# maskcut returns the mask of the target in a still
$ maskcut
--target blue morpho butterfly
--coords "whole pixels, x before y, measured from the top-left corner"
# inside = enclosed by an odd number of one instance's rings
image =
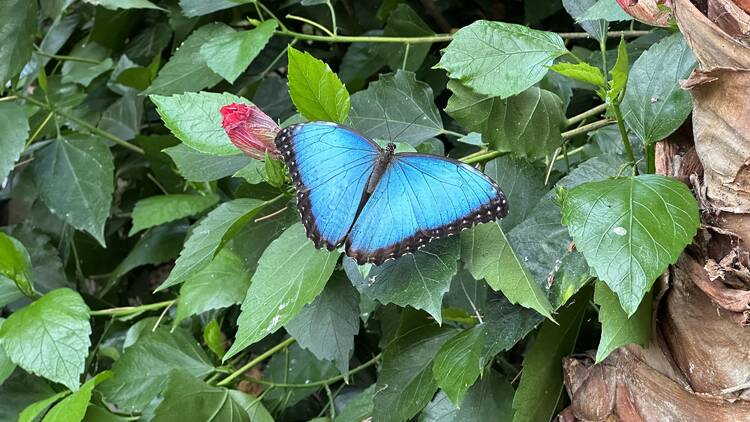
[[[289,126],[278,133],[275,142],[288,168],[297,192],[299,211],[308,236],[318,248],[325,247],[330,251],[346,242],[346,253],[360,264],[371,263],[378,265],[390,259],[414,252],[433,239],[506,216],[508,211],[506,196],[490,178],[471,166],[446,157],[416,153],[395,153],[395,145],[391,143],[384,149],[371,140],[347,127],[327,122],[312,122]]]

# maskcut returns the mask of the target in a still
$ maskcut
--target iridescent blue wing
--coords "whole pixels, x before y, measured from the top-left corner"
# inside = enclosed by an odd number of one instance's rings
[[[348,255],[354,258],[360,263],[370,262],[379,264],[390,258],[396,258],[406,253],[413,252],[435,238],[456,233],[479,223],[488,222],[507,215],[507,202],[505,196],[498,186],[487,176],[470,166],[445,157],[411,153],[395,154],[357,219],[346,242]]]
[[[276,137],[276,145],[289,169],[292,180],[297,190],[298,208],[308,235],[318,248],[325,246],[329,251],[340,245],[349,231],[362,201],[369,177],[372,173],[381,150],[375,143],[348,128],[327,122],[312,122],[290,126],[282,130]]]

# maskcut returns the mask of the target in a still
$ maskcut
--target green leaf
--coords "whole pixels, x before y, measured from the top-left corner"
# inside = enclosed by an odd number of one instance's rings
[[[617,54],[617,58],[614,66],[610,71],[611,78],[609,91],[607,93],[607,98],[608,104],[619,100],[618,98],[627,85],[629,70],[629,62],[626,44],[623,37],[618,45]]]
[[[128,235],[131,236],[140,231],[145,229],[197,214],[216,204],[220,200],[217,194],[210,193],[205,195],[185,194],[160,195],[141,199],[136,203],[132,212],[133,225]]]
[[[225,344],[226,338],[222,332],[219,324],[216,319],[212,319],[205,327],[203,331],[203,340],[206,345],[217,357],[222,358],[226,352]]]
[[[55,395],[55,392],[45,380],[22,371],[16,371],[4,382],[0,384],[0,397],[4,398],[0,402],[0,420],[7,421],[15,421],[19,419],[19,414],[29,405],[33,403]]]
[[[20,291],[15,283],[11,280],[3,276],[0,276],[0,307],[5,306],[14,302],[24,297],[24,294]]]
[[[383,139],[396,142],[395,136],[400,141],[416,146],[423,141],[442,133],[443,125],[439,111],[434,103],[433,92],[429,85],[417,80],[414,73],[401,70],[394,73],[381,75],[377,81],[371,82],[366,90],[357,92],[352,96],[350,117],[353,127],[366,136],[375,139]]]
[[[430,44],[409,44],[407,49],[407,44],[397,44],[381,43],[377,48],[378,56],[382,57],[381,61],[386,61],[389,67],[394,70],[400,69],[416,72],[420,68],[431,48]],[[406,4],[402,2],[389,15],[382,35],[388,37],[410,37],[431,36],[436,33],[423,21],[419,14]]]
[[[15,225],[10,231],[10,234],[22,243],[23,243],[31,259],[31,279],[33,282],[34,288],[37,292],[46,293],[57,288],[66,287],[70,287],[73,285],[67,279],[57,247],[53,245],[51,239],[45,234],[37,230],[31,228],[29,224]]]
[[[237,390],[230,390],[229,393],[231,398],[241,406],[249,414],[251,422],[274,422],[274,419],[264,406],[261,400],[257,398]]]
[[[342,411],[336,415],[335,422],[360,422],[371,417],[372,415],[374,405],[373,401],[375,393],[376,384],[371,384],[371,385],[352,398],[347,401]]]
[[[1,344],[0,345],[0,385],[12,374],[16,367],[10,359]],[[0,328],[5,320],[5,319],[0,317]]]
[[[326,63],[315,58],[307,52],[302,52],[290,47],[288,51],[289,68],[288,73],[289,89],[292,100],[298,111],[309,120],[322,120],[340,123],[344,123],[349,113],[350,103],[350,97],[344,85]]]
[[[94,79],[113,68],[114,64],[112,60],[108,55],[109,51],[104,47],[94,42],[90,43],[79,43],[70,52],[71,56],[92,60],[96,63],[83,62],[72,60],[65,60],[62,67],[62,82],[66,84],[71,83],[79,84],[85,87],[91,84]]]
[[[436,381],[440,387],[457,407],[461,404],[464,395],[473,384],[482,372],[484,364],[481,354],[485,336],[485,327],[480,324],[463,331],[444,344],[435,356],[432,370]]]
[[[240,258],[232,252],[226,249],[222,249],[216,255],[211,262],[200,270],[188,275],[181,287],[175,317],[175,324],[191,315],[196,315],[212,309],[218,309],[241,303],[250,285],[250,278]]]
[[[248,198],[241,198],[221,204],[198,223],[185,243],[184,247],[169,276],[157,289],[158,291],[183,282],[191,275],[208,265],[224,244],[246,224],[265,206],[266,202]]]
[[[0,256],[2,256],[2,260],[0,260],[0,276],[4,276],[13,281],[18,289],[26,296],[31,297],[35,295],[31,279],[31,270],[32,266],[31,259],[28,252],[22,243],[16,239],[0,232]]]
[[[146,0],[83,0],[87,3],[113,10],[124,9],[148,9],[165,10]]]
[[[173,259],[177,257],[181,249],[189,226],[185,223],[177,222],[153,228],[143,235],[133,247],[127,255],[117,266],[111,275],[109,283],[113,283],[118,279],[133,269],[148,264],[156,265]],[[109,285],[103,288],[108,291]]]
[[[233,399],[228,389],[221,387],[213,387],[196,378],[191,373],[178,369],[170,371],[163,395],[164,399],[156,409],[154,420],[165,422],[182,422],[190,420],[212,422],[250,422],[250,417],[243,407]]]
[[[630,15],[626,13],[616,0],[599,0],[598,2],[586,10],[587,11],[575,19],[578,21],[603,20],[610,22],[623,21],[628,21],[634,19]]]
[[[562,142],[561,133],[566,121],[562,107],[562,100],[554,93],[535,87],[530,88],[519,94],[503,100],[498,97],[491,97],[476,93],[466,86],[456,81],[450,81],[447,86],[453,93],[449,100],[445,111],[469,130],[482,133],[482,139],[494,149],[501,151],[508,151],[531,158],[541,158],[553,152]]]
[[[426,319],[416,311],[407,308],[402,313],[401,325],[393,341],[385,348],[377,382],[377,388],[374,400],[373,420],[394,421],[408,420],[418,413],[433,397],[438,386],[433,378],[432,369],[433,358],[442,345],[454,335],[455,331],[442,328],[435,323]]]
[[[290,336],[296,339],[300,346],[311,351],[318,359],[333,361],[341,373],[347,373],[349,366],[349,357],[354,347],[354,337],[359,331],[359,304],[360,300],[358,292],[354,289],[344,273],[338,272],[333,275],[322,293],[311,303],[305,306],[285,327]]]
[[[529,272],[511,247],[505,234],[496,222],[479,225],[462,233],[461,238],[462,261],[475,279],[485,279],[494,290],[500,290],[510,301],[535,310],[546,317],[552,319],[551,312],[553,308],[549,302],[544,291],[540,285]]]
[[[194,149],[208,154],[225,156],[237,154],[238,148],[233,145],[222,126],[221,107],[228,104],[237,103],[252,105],[250,101],[232,94],[226,93],[221,94],[217,93],[205,92],[193,93],[189,92],[184,94],[168,96],[153,95],[149,97],[157,107],[157,111],[166,125],[175,136],[188,146]]]
[[[196,377],[202,377],[212,372],[214,368],[205,353],[191,336],[179,328],[173,334],[163,327],[152,333],[150,327],[133,345],[125,349],[122,355],[113,365],[114,376],[100,385],[99,389],[107,400],[127,411],[134,412],[141,412],[150,401],[160,393],[166,384],[171,370],[181,369]]]
[[[227,156],[220,156],[210,155],[189,147],[184,144],[180,144],[175,146],[166,148],[162,151],[170,157],[177,167],[180,174],[187,180],[197,182],[208,182],[220,179],[232,175],[236,172],[249,164],[253,159],[246,155],[242,154]]]
[[[264,252],[258,263],[258,267],[252,278],[253,282],[242,305],[242,312],[238,319],[238,329],[235,341],[223,360],[235,355],[246,347],[258,341],[267,335],[276,331],[300,312],[305,305],[313,301],[323,290],[334,269],[339,253],[316,249],[306,235],[302,224],[295,224],[289,228],[278,238],[272,242]]]
[[[212,70],[230,83],[234,83],[237,78],[242,74],[270,40],[278,24],[272,19],[263,22],[254,29],[247,31],[234,32],[211,39],[200,47],[200,52],[203,59]]]
[[[457,261],[460,253],[459,248],[459,242],[453,238],[445,238],[433,242],[423,249],[395,260],[388,261],[379,266],[373,266],[366,277],[355,280],[355,286],[361,293],[383,304],[393,303],[403,307],[407,306],[424,310],[434,317],[436,321],[441,322],[441,308],[443,296],[449,289],[451,281],[457,271],[458,266]]]
[[[584,13],[594,5],[597,0],[563,0],[563,5],[566,10],[586,32],[599,42],[607,38],[608,22],[605,20],[600,19],[598,20],[580,21],[578,18],[584,15]]]
[[[482,379],[470,388],[459,406],[454,406],[445,392],[440,391],[421,414],[420,422],[483,422],[492,420],[507,421],[512,419],[512,402],[514,391],[510,383],[501,376],[495,370],[490,370]]]
[[[453,40],[443,51],[443,55],[436,67],[447,70],[449,77],[460,81],[480,94],[505,98],[521,93],[542,79],[556,58],[567,53],[563,40],[555,33],[536,30],[516,24],[480,20],[462,28],[454,34]]]
[[[524,220],[541,198],[549,189],[545,184],[545,169],[526,160],[509,155],[504,155],[486,163],[484,171],[490,177],[501,187],[507,198],[508,203],[512,204],[506,217],[498,222],[503,230],[508,231]]]
[[[89,336],[91,332],[89,321],[88,308],[79,294],[69,289],[59,289],[48,293],[32,303],[10,315],[0,329],[0,343],[14,363],[29,372],[36,374],[52,381],[61,383],[73,391],[78,389],[80,376],[84,370],[84,364],[90,344]]]
[[[567,225],[579,251],[583,253],[587,262],[618,296],[624,310],[631,316],[637,309],[644,295],[651,287],[656,278],[671,264],[675,263],[682,251],[692,240],[700,223],[697,203],[686,185],[676,180],[660,175],[642,175],[638,176],[585,183],[564,193],[562,200],[563,224]]]
[[[599,307],[599,320],[602,325],[601,337],[596,355],[596,363],[603,361],[611,352],[624,345],[631,344],[638,344],[645,347],[650,341],[652,304],[651,295],[647,294],[641,302],[636,312],[629,318],[622,308],[616,296],[603,281],[597,281],[595,288],[594,301]]]
[[[484,315],[485,339],[482,351],[482,355],[485,360],[491,360],[497,354],[510,349],[544,320],[540,314],[530,309],[511,304],[505,297],[495,293],[489,295],[486,301]]]
[[[202,46],[213,39],[235,32],[232,28],[221,23],[212,23],[203,26],[195,31],[183,42],[165,65],[161,69],[149,88],[142,93],[146,95],[157,94],[161,95],[180,94],[187,91],[198,91],[202,89],[211,87],[221,81],[222,78],[211,70],[206,63],[200,52]]]
[[[41,422],[80,422],[85,416],[92,394],[94,387],[98,384],[112,376],[111,371],[104,371],[89,379],[79,390],[68,396],[53,407],[45,416]]]
[[[332,362],[319,360],[309,351],[301,348],[298,344],[293,344],[282,353],[276,354],[271,360],[264,370],[263,375],[266,380],[277,383],[308,384],[335,376],[338,372]],[[323,388],[322,384],[308,388],[275,388],[264,396],[264,402],[270,409],[292,406],[310,395]]]
[[[45,398],[30,404],[23,409],[18,416],[18,422],[33,422],[39,417],[51,406],[58,401],[72,393],[68,390],[64,390],[54,395]]]
[[[563,388],[563,373],[561,367],[561,360],[573,351],[591,294],[589,291],[581,291],[575,301],[561,311],[558,317],[558,325],[551,321],[544,321],[530,349],[524,358],[521,378],[513,400],[514,422],[547,422],[552,419],[556,411],[558,403],[562,398]]]
[[[0,183],[2,183],[14,168],[14,164],[19,158],[24,149],[29,130],[29,124],[22,107],[15,103],[11,102],[2,102],[0,105],[0,138]]]
[[[264,182],[268,177],[266,170],[266,166],[264,161],[256,160],[253,159],[244,167],[239,170],[233,174],[233,177],[241,178],[251,184],[258,184]]]
[[[208,2],[204,0],[180,0],[179,4],[182,10],[182,14],[187,17],[194,17],[209,14],[217,11],[239,6],[239,5],[253,2],[253,0],[213,0]]]
[[[580,81],[602,88],[605,86],[604,76],[599,68],[584,62],[575,63],[561,62],[550,67],[551,70],[560,74],[571,78]]]
[[[630,129],[645,143],[652,143],[662,140],[680,127],[692,110],[691,94],[680,87],[679,81],[687,78],[697,64],[691,50],[679,31],[655,44],[639,57],[633,65],[630,73],[628,87],[621,105],[624,119]]]
[[[36,158],[31,164],[36,183],[39,188],[40,196],[51,212],[77,229],[90,233],[101,245],[105,247],[104,226],[109,215],[114,189],[114,172],[113,157],[104,139],[91,135],[73,134],[55,140],[36,153]]]
[[[37,2],[24,0],[1,0],[0,7],[3,11],[2,23],[0,27],[0,39],[4,40],[0,48],[0,86],[5,86],[6,82],[19,73],[32,56],[34,36],[37,24]]]

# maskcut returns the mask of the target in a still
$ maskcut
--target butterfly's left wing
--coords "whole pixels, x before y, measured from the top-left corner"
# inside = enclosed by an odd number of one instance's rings
[[[456,233],[477,224],[490,221],[507,216],[507,201],[502,191],[489,177],[470,166],[446,157],[412,153],[405,153],[395,155],[354,224],[346,242],[348,254],[361,263],[370,262],[378,264],[390,258],[396,258],[406,253],[414,252],[434,238]]]

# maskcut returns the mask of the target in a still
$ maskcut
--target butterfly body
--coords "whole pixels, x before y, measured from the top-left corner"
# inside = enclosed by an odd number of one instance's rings
[[[450,158],[416,153],[395,153],[394,143],[382,148],[371,140],[346,127],[325,122],[311,122],[286,127],[276,136],[276,145],[289,169],[291,177],[297,191],[298,209],[309,237],[317,247],[332,250],[344,244],[348,255],[361,264],[369,262],[378,265],[387,260],[414,252],[435,238],[456,233],[477,224],[507,216],[507,202],[504,194],[490,178],[473,168]]]

